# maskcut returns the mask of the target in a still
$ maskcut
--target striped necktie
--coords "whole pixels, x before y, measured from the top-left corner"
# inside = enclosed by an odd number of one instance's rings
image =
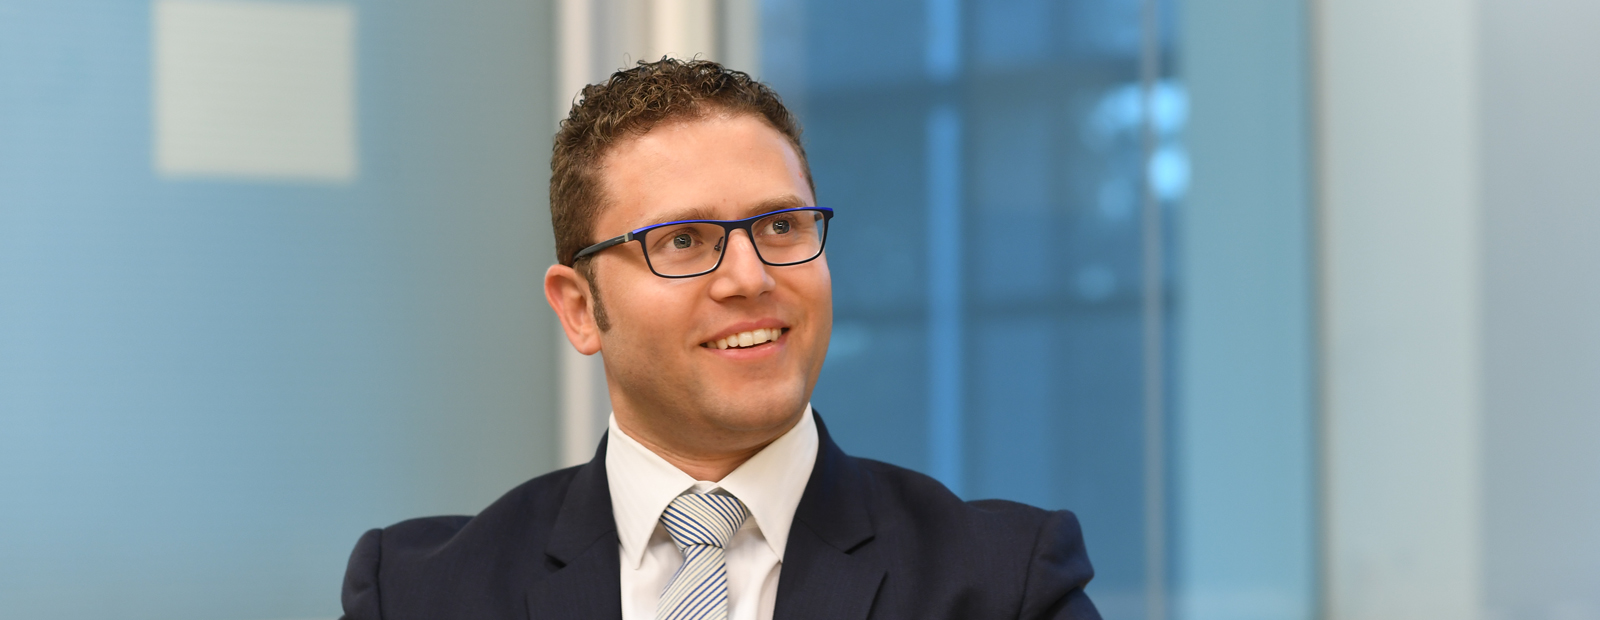
[[[724,549],[749,514],[746,508],[737,498],[726,495],[704,494],[686,494],[675,498],[662,514],[661,521],[668,533],[684,556],[684,563],[670,579],[659,600],[656,616],[657,620],[725,620],[728,616],[727,577]]]

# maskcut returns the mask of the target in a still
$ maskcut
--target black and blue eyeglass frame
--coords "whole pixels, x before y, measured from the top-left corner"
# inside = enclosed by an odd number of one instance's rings
[[[788,266],[809,262],[821,255],[826,241],[828,224],[833,215],[833,209],[824,207],[802,207],[778,210],[739,220],[689,220],[668,222],[640,228],[584,248],[574,255],[574,262],[615,246],[634,241],[640,243],[648,266],[655,275],[667,278],[689,278],[710,273],[720,266],[733,231],[742,230],[749,236],[760,260],[768,266]]]

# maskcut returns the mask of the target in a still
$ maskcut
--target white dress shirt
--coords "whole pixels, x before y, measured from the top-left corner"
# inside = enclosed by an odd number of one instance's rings
[[[728,584],[729,620],[772,620],[781,564],[794,514],[814,465],[818,447],[816,428],[809,403],[799,423],[720,481],[696,481],[620,430],[613,414],[610,420],[605,465],[619,541],[621,600],[624,620],[654,620],[659,596],[684,559],[658,519],[670,502],[683,493],[727,492],[743,502],[750,514],[725,549]]]

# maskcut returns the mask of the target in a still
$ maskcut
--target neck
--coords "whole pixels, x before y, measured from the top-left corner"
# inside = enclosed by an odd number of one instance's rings
[[[676,433],[687,437],[681,438],[673,434],[652,432],[658,429],[619,408],[614,411],[618,427],[630,437],[678,469],[696,480],[718,482],[795,426],[803,415],[804,410],[778,427],[754,432],[742,432]],[[692,437],[700,441],[677,440]]]

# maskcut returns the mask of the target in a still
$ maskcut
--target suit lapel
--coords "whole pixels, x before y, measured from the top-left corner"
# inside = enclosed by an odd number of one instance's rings
[[[785,552],[775,607],[775,620],[822,618],[852,620],[867,619],[886,571],[869,550],[875,530],[868,506],[870,491],[865,472],[836,446],[819,416],[815,417],[819,439],[817,460],[798,508]],[[595,458],[575,472],[545,550],[546,560],[555,571],[530,586],[526,595],[529,619],[621,618],[620,567],[618,543],[604,463],[606,443],[603,439]]]
[[[853,620],[867,618],[885,575],[885,570],[869,550],[875,528],[868,507],[870,496],[869,482],[857,464],[843,453],[831,439],[820,417],[815,416],[819,442],[817,460],[797,510],[786,547],[775,606],[775,620],[796,620],[814,618]]]
[[[576,472],[565,497],[545,549],[545,560],[555,571],[529,587],[526,597],[529,618],[533,620],[593,618],[621,619],[619,544],[616,531],[605,468],[606,441],[602,439],[595,458]]]

